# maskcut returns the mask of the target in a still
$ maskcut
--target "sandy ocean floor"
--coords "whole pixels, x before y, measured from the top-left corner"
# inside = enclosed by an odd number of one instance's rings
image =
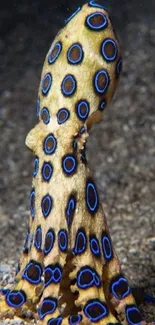
[[[120,39],[124,61],[122,77],[115,97],[111,104],[105,112],[103,121],[92,129],[88,143],[87,156],[96,180],[113,241],[120,259],[123,270],[131,286],[135,288],[135,293],[143,315],[147,321],[155,321],[155,305],[143,303],[139,298],[138,291],[155,295],[155,139],[155,23],[154,19],[155,5],[150,3],[148,7],[144,1],[136,1],[126,4],[119,0],[117,7],[114,1],[110,1],[110,10]],[[29,208],[29,194],[31,186],[32,164],[32,154],[25,146],[24,141],[27,133],[37,122],[35,115],[35,103],[41,70],[45,55],[56,33],[59,29],[71,6],[68,0],[68,7],[55,5],[45,8],[40,0],[33,7],[25,2],[16,7],[13,12],[14,22],[7,9],[3,7],[3,17],[6,13],[6,27],[2,25],[5,32],[0,34],[0,52],[2,64],[0,68],[0,137],[0,239],[0,285],[5,286],[8,282],[12,282],[17,262],[24,242]],[[27,324],[17,321],[5,321],[0,324]]]

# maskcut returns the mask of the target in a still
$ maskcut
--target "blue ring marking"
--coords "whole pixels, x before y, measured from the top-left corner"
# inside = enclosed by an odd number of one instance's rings
[[[100,287],[101,283],[100,277],[99,276],[96,271],[92,268],[88,266],[84,267],[82,267],[79,272],[78,270],[77,279],[77,286],[80,288],[85,289],[89,288],[93,286]]]
[[[46,297],[42,302],[42,303],[38,311],[39,316],[40,320],[44,319],[44,318],[46,315],[54,313],[55,309],[56,311],[57,305],[57,299],[49,297]]]
[[[40,100],[38,98],[36,101],[36,116],[39,117],[40,105]]]
[[[61,267],[57,264],[55,265],[49,265],[46,267],[45,268],[45,283],[44,287],[46,287],[50,284],[53,283],[55,284],[60,283],[62,276],[62,271]]]
[[[45,218],[47,218],[49,215],[51,211],[53,205],[53,201],[51,196],[49,194],[45,195],[42,199],[41,205],[42,211],[42,212]]]
[[[57,113],[57,121],[59,125],[60,123],[60,125],[67,121],[70,115],[70,113],[68,109],[64,108],[60,109],[59,110]],[[64,113],[65,115],[65,116],[61,121],[60,117],[61,113]]]
[[[90,299],[86,305],[85,304],[84,310],[84,314],[88,317],[90,321],[95,322],[97,322],[102,319],[106,317],[107,317],[108,313],[108,309],[106,304],[96,299],[97,300],[93,299],[91,301]]]
[[[42,268],[40,264],[34,261],[30,261],[26,266],[23,273],[22,278],[29,282],[29,283],[34,284],[39,284],[41,281],[41,277],[43,272]],[[30,276],[28,273],[30,270]]]
[[[6,302],[10,307],[17,308],[21,307],[26,301],[26,295],[24,291],[20,290],[20,291],[13,290],[9,292],[6,297]],[[17,303],[16,301],[17,299]]]
[[[77,83],[76,80],[74,76],[70,74],[66,75],[62,82],[61,87],[62,94],[67,97],[68,96],[74,95],[72,94],[76,91],[76,87]],[[66,91],[65,88],[65,83],[69,80],[71,80],[72,84],[72,88]]]
[[[98,239],[97,238],[95,235],[91,235],[90,238],[90,249],[93,254],[97,257],[99,257],[101,253]]]
[[[8,289],[7,289],[2,288],[1,290],[0,288],[0,293],[1,295],[6,296],[8,293],[9,295],[10,290]]]
[[[87,245],[87,240],[85,232],[83,229],[79,229],[77,232],[76,236],[75,243],[73,250],[73,253],[74,255],[81,254],[84,252],[85,252]]]
[[[130,305],[125,308],[126,312],[126,318],[129,324],[132,325],[141,325],[141,321],[143,320],[141,315],[138,309],[138,307],[137,309],[134,305]],[[132,313],[133,313],[135,314],[132,315]],[[130,314],[131,313],[131,316]]]
[[[109,261],[111,258],[112,260],[113,255],[112,246],[110,238],[105,232],[104,234],[103,232],[101,241],[102,243],[102,248],[103,254],[106,260]]]
[[[74,173],[75,173],[75,172],[77,168],[77,161],[75,156],[71,154],[69,154],[65,155],[62,159],[62,166],[63,170],[66,175],[70,175]],[[67,163],[68,163],[71,162],[72,164],[71,168],[70,165],[67,169]]]
[[[98,210],[99,204],[99,200],[97,190],[95,185],[92,179],[88,179],[86,185],[86,197],[85,195],[86,203],[87,207],[90,213],[94,214]]]
[[[52,50],[51,50],[49,55],[48,56],[48,63],[51,64],[55,62],[60,54],[62,49],[62,43],[61,42],[57,42]],[[57,54],[56,52],[55,57],[51,58],[52,52],[57,48],[55,47],[59,48],[57,50]]]
[[[42,231],[41,226],[38,226],[36,230],[34,242],[34,246],[35,246],[37,250],[41,250],[42,240]]]
[[[46,137],[44,140],[43,145],[43,149],[46,155],[49,155],[54,153],[56,149],[57,145],[57,141],[54,135],[52,133],[47,136]],[[48,148],[48,141],[51,140],[53,141],[53,146],[52,148]]]
[[[80,100],[76,105],[76,113],[79,119],[83,121],[84,121],[86,120],[88,116],[90,111],[90,107],[88,102],[85,100]],[[83,113],[81,109],[83,105],[84,107],[85,105],[85,112]]]
[[[35,216],[35,189],[33,188],[30,194],[30,209],[32,218],[36,217]]]
[[[83,51],[82,47],[79,43],[76,43],[72,44],[68,50],[67,55],[67,59],[70,64],[77,64],[82,62],[83,58]],[[78,58],[75,60],[74,60],[70,57],[71,53],[71,52],[76,46],[78,48],[80,52],[79,54],[79,58]]]
[[[98,274],[95,274],[94,277],[94,281],[97,287],[100,287],[101,286],[101,282],[100,278]]]
[[[62,252],[66,252],[68,247],[68,235],[66,230],[64,229],[63,229],[59,231],[58,236],[58,244],[59,248]]]
[[[154,303],[155,301],[155,297],[151,296],[152,295],[145,294],[144,297],[144,301],[147,301],[149,303]]]
[[[110,80],[109,77],[108,72],[106,70],[102,69],[100,70],[95,74],[94,81],[94,85],[95,89],[98,94],[104,94],[106,92],[109,85]],[[102,88],[98,86],[98,80],[101,74],[104,74],[106,81],[104,87]]]
[[[81,126],[79,133],[82,134],[86,132],[86,128],[83,126],[82,128]]]
[[[26,236],[26,237],[23,250],[23,253],[28,253],[29,245],[30,238],[30,234],[28,230]]]
[[[93,0],[89,2],[89,6],[94,7],[100,8],[105,10],[105,7],[100,4],[96,3],[95,4],[95,0],[94,2]]]
[[[50,116],[49,111],[47,107],[43,107],[41,111],[41,118],[44,123],[47,124],[50,122]],[[43,118],[43,114],[46,114],[46,118],[44,121]]]
[[[69,226],[70,228],[73,220],[73,217],[75,212],[76,206],[76,198],[74,194],[71,194],[68,200],[65,212],[66,217],[67,221],[68,228]]]
[[[69,316],[69,320],[68,318],[69,322],[70,325],[75,325],[79,324],[82,320],[82,315],[80,314],[75,315]]]
[[[118,276],[114,279],[113,279],[112,283],[110,285],[110,289],[113,295],[118,299],[122,299],[129,295],[130,293],[130,289],[128,285],[127,280],[122,276]]]
[[[55,234],[53,229],[49,229],[47,233],[46,234],[45,240],[44,251],[44,255],[47,255],[52,249],[54,245],[55,239]]]
[[[104,59],[109,62],[113,62],[116,58],[118,53],[118,51],[116,43],[113,39],[109,38],[105,39],[104,40],[102,43],[101,48],[101,53]],[[106,43],[110,43],[112,44],[114,48],[114,52],[113,56],[107,56],[105,50],[105,46],[108,44]]]
[[[38,173],[39,167],[39,159],[37,155],[34,159],[34,167],[33,174],[34,178]]]
[[[106,104],[106,100],[102,100],[99,104],[99,108],[98,108],[101,112],[104,111],[105,108],[107,103]]]
[[[65,23],[67,23],[78,13],[81,9],[81,7],[78,7],[76,11],[68,18],[65,20]]]
[[[86,21],[86,26],[90,28],[91,30],[98,31],[105,29],[108,25],[108,21],[106,16],[104,16],[106,15],[100,12],[96,12],[94,13],[93,13],[87,16]],[[96,16],[101,16],[103,19],[103,23],[102,23],[99,25],[95,26],[90,22],[91,18],[95,17]]]
[[[56,317],[58,318],[50,318],[47,323],[47,325],[60,325],[62,321],[63,318],[60,316]]]
[[[42,176],[43,180],[48,182],[51,178],[53,173],[53,167],[50,162],[44,162],[44,163],[42,167]]]
[[[47,73],[47,75],[46,73],[42,80],[41,85],[42,94],[45,95],[47,95],[48,92],[51,87],[52,83],[52,77],[51,73]],[[48,82],[47,85],[44,83]]]
[[[122,70],[122,58],[120,58],[117,63],[116,66],[116,77],[119,77]]]

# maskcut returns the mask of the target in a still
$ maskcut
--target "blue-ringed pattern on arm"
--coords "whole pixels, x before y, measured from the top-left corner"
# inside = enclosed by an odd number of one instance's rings
[[[122,274],[120,265],[110,237],[102,207],[99,201],[98,191],[89,168],[85,154],[88,132],[92,125],[102,119],[103,111],[112,98],[116,88],[121,71],[122,63],[118,41],[116,37],[108,14],[104,7],[94,1],[90,2],[79,8],[66,20],[66,26],[57,35],[46,57],[43,68],[36,106],[36,114],[38,118],[38,123],[29,133],[26,139],[26,144],[34,153],[33,181],[30,196],[30,220],[22,256],[20,261],[15,284],[12,289],[1,290],[0,305],[0,318],[24,315],[29,309],[33,312],[38,311],[40,325],[52,325],[101,324],[120,324],[139,325],[144,323],[132,295],[126,279]]]

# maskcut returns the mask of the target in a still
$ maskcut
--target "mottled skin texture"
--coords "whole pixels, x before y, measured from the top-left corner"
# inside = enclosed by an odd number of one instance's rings
[[[101,120],[104,108],[110,101],[115,91],[118,81],[121,65],[120,51],[117,39],[106,11],[95,3],[88,3],[68,21],[65,27],[56,37],[47,55],[43,68],[37,103],[39,120],[38,124],[31,130],[26,139],[26,144],[33,152],[35,156],[34,175],[31,194],[31,211],[28,234],[23,253],[20,260],[20,266],[14,287],[7,292],[2,291],[0,302],[0,318],[12,318],[16,315],[22,317],[29,309],[38,320],[39,325],[64,324],[93,324],[97,323],[101,325],[112,323],[133,324],[145,324],[140,315],[126,280],[121,273],[121,267],[111,241],[102,207],[98,199],[97,190],[87,163],[84,152],[89,130],[92,124]],[[59,109],[63,109],[62,113],[58,114]],[[66,83],[65,79],[66,75],[69,79]]]

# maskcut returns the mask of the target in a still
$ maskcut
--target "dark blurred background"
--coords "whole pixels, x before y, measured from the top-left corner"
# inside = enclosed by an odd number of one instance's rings
[[[13,86],[11,75],[14,73],[14,78],[24,70],[24,65],[30,64],[30,57],[33,62],[33,66],[36,70],[40,65],[47,51],[47,50],[59,28],[64,25],[64,19],[81,4],[87,2],[83,0],[50,0],[38,0],[28,1],[24,0],[20,1],[3,1],[0,2],[0,53],[1,57],[0,64],[1,85],[0,90],[2,92],[7,88]],[[155,10],[155,2],[152,0],[129,0],[100,0],[108,9],[111,15],[113,22],[118,34],[120,35],[124,47],[128,41],[127,28],[130,23],[139,21],[140,20],[149,25],[154,18]],[[133,28],[133,40],[142,35],[137,35],[137,30]]]

